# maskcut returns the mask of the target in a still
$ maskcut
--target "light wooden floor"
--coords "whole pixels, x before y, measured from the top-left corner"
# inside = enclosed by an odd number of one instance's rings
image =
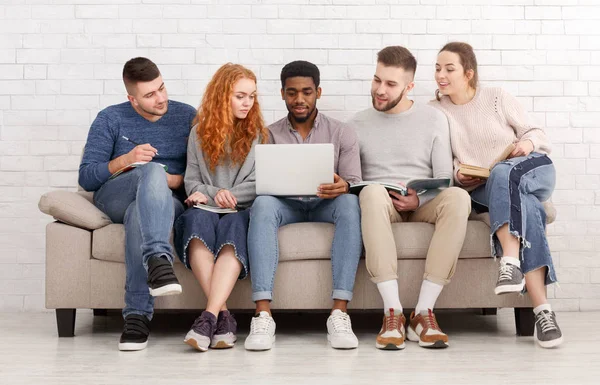
[[[598,333],[600,313],[559,313],[558,318],[566,340],[560,348],[548,351],[535,346],[532,337],[516,337],[512,310],[499,310],[498,316],[484,316],[471,312],[438,312],[440,326],[450,335],[450,348],[443,350],[426,350],[409,341],[404,351],[379,351],[374,346],[374,339],[381,322],[378,314],[356,314],[352,317],[355,331],[361,341],[358,350],[338,351],[327,347],[325,329],[326,314],[275,314],[278,328],[276,347],[269,352],[246,352],[242,345],[248,329],[249,315],[239,315],[240,340],[234,349],[198,353],[181,342],[195,315],[160,314],[155,317],[148,349],[140,352],[119,352],[116,346],[123,322],[118,314],[95,317],[88,311],[78,311],[75,338],[57,338],[54,313],[0,313],[0,385],[25,384],[193,384],[197,385],[212,384],[423,384],[598,384],[600,380],[600,337]]]

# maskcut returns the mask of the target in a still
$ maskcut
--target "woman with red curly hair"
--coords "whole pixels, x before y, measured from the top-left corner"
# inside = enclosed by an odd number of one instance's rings
[[[248,273],[247,232],[249,220],[249,209],[256,195],[255,188],[254,150],[257,143],[265,143],[268,137],[256,95],[256,77],[252,71],[240,65],[228,63],[219,68],[207,86],[202,102],[195,119],[195,125],[189,137],[187,155],[187,166],[184,181],[188,197],[185,202],[189,208],[175,223],[175,246],[182,263],[193,272],[208,300],[206,309],[195,321],[185,338],[186,343],[201,351],[211,348],[231,348],[236,340],[236,321],[227,309],[226,302],[237,280],[245,278]],[[233,213],[219,214],[205,209],[212,208],[232,209]],[[205,206],[199,210],[195,205]]]

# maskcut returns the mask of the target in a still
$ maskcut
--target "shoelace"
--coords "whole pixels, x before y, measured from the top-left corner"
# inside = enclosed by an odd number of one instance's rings
[[[221,322],[217,322],[217,328],[215,334],[224,334],[230,332],[229,328],[229,324],[235,322],[235,320],[234,316],[230,313],[225,313],[222,317]]]
[[[348,333],[352,331],[351,325],[350,318],[347,313],[342,313],[340,314],[336,314],[332,316],[332,322],[333,328],[335,332]]]
[[[428,314],[425,318],[425,322],[430,329],[439,330],[440,330],[439,326],[435,317],[435,316],[431,310],[432,309],[428,309]]]
[[[196,332],[202,335],[210,335],[211,327],[212,326],[208,319],[204,317],[200,316],[193,322],[192,329]]]
[[[512,279],[514,265],[508,263],[502,262],[501,263],[500,270],[500,274],[498,280],[499,281],[503,281]]]
[[[268,328],[271,322],[271,318],[259,316],[260,317],[254,317],[252,320],[251,325],[251,329],[250,333],[253,334],[267,334],[268,332]]]
[[[557,327],[555,321],[552,316],[550,312],[545,311],[541,311],[537,316],[539,320],[541,328],[543,333],[553,330],[557,330]]]
[[[399,319],[400,317],[395,316],[394,311],[393,309],[390,309],[390,314],[386,319],[386,328],[388,331],[398,329],[398,325]]]

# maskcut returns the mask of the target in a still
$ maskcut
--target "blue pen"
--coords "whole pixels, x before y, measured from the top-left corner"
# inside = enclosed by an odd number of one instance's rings
[[[122,136],[122,138],[131,143],[137,146],[141,145],[140,144],[135,142],[135,141],[132,140],[125,136]],[[159,155],[157,151],[156,153],[157,157]]]

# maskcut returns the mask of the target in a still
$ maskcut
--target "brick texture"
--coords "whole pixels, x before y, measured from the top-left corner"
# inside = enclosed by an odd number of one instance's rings
[[[553,158],[559,177],[554,197],[559,219],[547,229],[562,286],[549,291],[557,310],[600,310],[600,39],[600,2],[579,0],[489,2],[472,0],[354,1],[329,0],[267,1],[125,0],[97,1],[65,0],[57,1],[1,1],[0,6],[0,269],[0,310],[37,311],[43,308],[44,224],[51,220],[36,210],[40,193],[57,188],[73,188],[76,182],[78,161],[89,125],[101,108],[125,100],[125,91],[119,79],[123,62],[137,55],[147,55],[161,67],[171,98],[198,105],[207,81],[218,66],[229,60],[247,65],[255,71],[267,123],[282,117],[285,108],[280,100],[278,78],[281,65],[296,59],[311,60],[321,67],[323,76],[321,110],[343,120],[369,104],[368,92],[377,50],[385,45],[398,44],[408,46],[420,61],[413,96],[420,103],[432,98],[434,89],[433,68],[437,51],[447,41],[462,40],[472,43],[478,54],[482,84],[499,85],[518,97],[536,120],[544,124],[554,144]]]

